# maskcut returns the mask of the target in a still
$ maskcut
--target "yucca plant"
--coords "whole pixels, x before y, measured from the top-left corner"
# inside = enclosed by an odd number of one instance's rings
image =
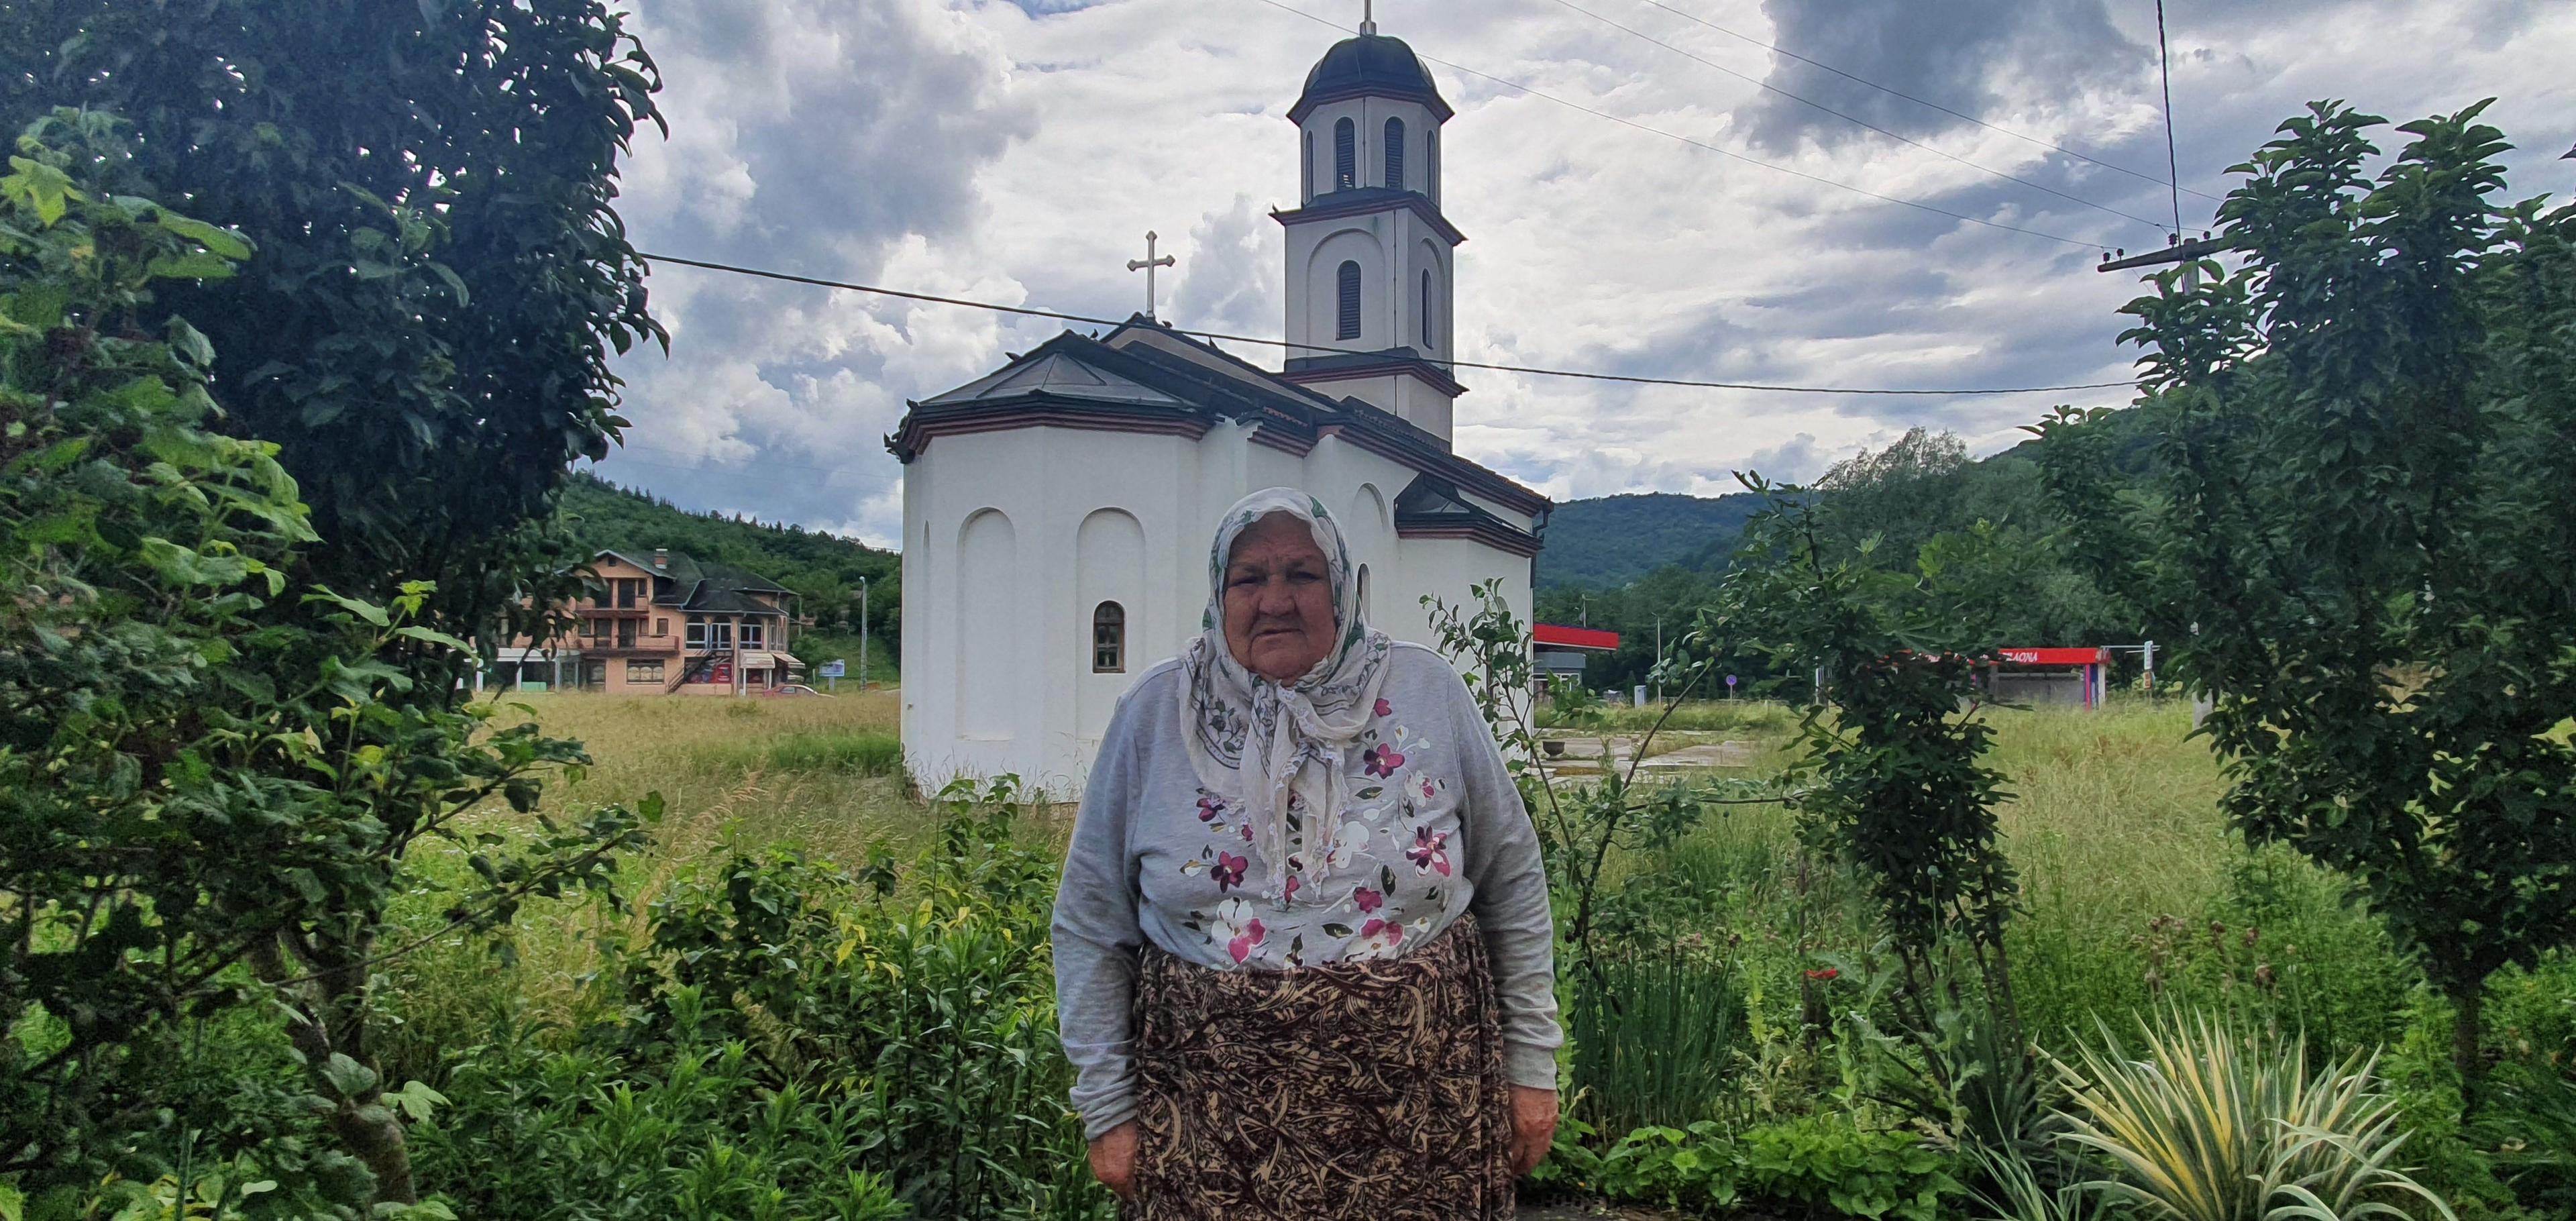
[[[2153,1023],[2140,1019],[2143,1058],[2134,1058],[2108,1025],[2097,1022],[2103,1044],[2079,1047],[2076,1064],[2057,1063],[2071,1097],[2068,1140],[2107,1156],[2119,1173],[2100,1188],[2172,1221],[2353,1221],[2367,1217],[2409,1218],[2395,1202],[2411,1196],[2447,1219],[2454,1216],[2448,1205],[2392,1163],[2406,1137],[2396,1130],[2397,1106],[2376,1089],[2376,1053],[2357,1054],[2310,1075],[2304,1040],[2257,1032],[2198,1013],[2189,1017],[2169,1009]]]

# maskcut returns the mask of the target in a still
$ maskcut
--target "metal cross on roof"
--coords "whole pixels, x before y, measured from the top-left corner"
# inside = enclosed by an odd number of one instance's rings
[[[1176,257],[1168,255],[1155,257],[1157,234],[1150,230],[1146,236],[1148,246],[1147,257],[1142,260],[1131,260],[1126,264],[1129,271],[1142,270],[1146,271],[1147,299],[1146,318],[1156,318],[1155,310],[1156,304],[1155,271],[1158,267],[1176,266]]]

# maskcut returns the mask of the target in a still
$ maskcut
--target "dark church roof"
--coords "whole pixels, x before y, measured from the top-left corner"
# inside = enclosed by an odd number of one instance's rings
[[[1040,426],[1199,436],[1222,418],[1251,425],[1253,441],[1303,455],[1324,435],[1336,435],[1426,475],[1445,496],[1429,510],[1454,512],[1458,492],[1474,493],[1518,513],[1542,514],[1550,505],[1546,496],[1454,453],[1441,438],[1364,400],[1326,396],[1140,315],[1100,340],[1066,331],[985,377],[912,404],[886,446],[900,460],[909,464],[937,435]],[[1493,520],[1422,520],[1422,525],[1472,528],[1482,536],[1517,534],[1514,545],[1536,550],[1536,539]],[[1189,349],[1224,369],[1168,351],[1129,333],[1139,331]]]
[[[1443,123],[1455,113],[1440,96],[1432,79],[1415,52],[1401,39],[1366,33],[1335,44],[1311,70],[1299,100],[1288,113],[1289,120],[1302,123],[1315,106],[1361,96],[1389,97],[1418,102],[1430,108]]]

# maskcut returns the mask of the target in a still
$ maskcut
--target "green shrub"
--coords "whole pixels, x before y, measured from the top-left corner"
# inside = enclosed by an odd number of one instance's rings
[[[450,1077],[449,1095],[461,1103],[416,1128],[419,1162],[466,1216],[652,1221],[665,1218],[878,1221],[908,1214],[880,1173],[852,1167],[884,1119],[866,1090],[770,1085],[747,1042],[723,1037],[727,1023],[700,990],[681,986],[665,997],[670,1020],[656,1046],[631,1052],[553,1049],[538,1031],[505,1025],[489,1044],[464,1054]]]
[[[431,1182],[456,1193],[471,1215],[539,1218],[613,1216],[868,1216],[874,1197],[847,1178],[862,1170],[919,1217],[1091,1217],[1108,1202],[1086,1173],[1080,1131],[1064,1100],[1071,1076],[1057,1040],[1047,931],[1057,867],[1052,853],[1017,839],[1012,791],[1002,786],[980,793],[951,789],[934,842],[907,866],[883,853],[859,879],[790,851],[730,844],[703,866],[684,873],[651,908],[645,945],[613,952],[599,984],[618,998],[622,1015],[581,1034],[570,1056],[546,1056],[542,1040],[519,1034],[468,1054],[450,1079],[458,1111],[440,1120]],[[628,1213],[596,1212],[603,1179],[587,1166],[614,1155],[652,1194]]]
[[[1859,1128],[1845,1112],[1750,1128],[1731,1137],[1713,1120],[1686,1127],[1652,1126],[1634,1130],[1602,1154],[1592,1154],[1578,1143],[1559,1143],[1558,1164],[1541,1183],[1589,1189],[1614,1200],[1651,1204],[1709,1216],[1739,1205],[1902,1221],[1937,1221],[1942,1199],[1961,1191],[1944,1158],[1910,1133]]]

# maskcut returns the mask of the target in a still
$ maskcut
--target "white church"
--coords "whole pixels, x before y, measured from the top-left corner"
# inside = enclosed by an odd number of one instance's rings
[[[908,767],[927,790],[958,776],[1013,775],[1058,797],[1077,794],[1117,700],[1139,675],[1197,635],[1206,599],[1206,550],[1221,512],[1249,491],[1281,485],[1304,489],[1340,516],[1371,623],[1398,638],[1433,644],[1423,595],[1464,603],[1472,585],[1495,578],[1523,622],[1531,617],[1532,569],[1550,502],[1541,494],[1453,453],[1454,259],[1463,235],[1441,214],[1441,127],[1453,114],[1411,48],[1368,25],[1324,54],[1289,113],[1304,154],[1299,207],[1273,215],[1286,231],[1286,360],[1268,371],[1139,315],[1101,337],[1065,332],[977,381],[912,403],[887,446],[903,464],[901,731]]]

